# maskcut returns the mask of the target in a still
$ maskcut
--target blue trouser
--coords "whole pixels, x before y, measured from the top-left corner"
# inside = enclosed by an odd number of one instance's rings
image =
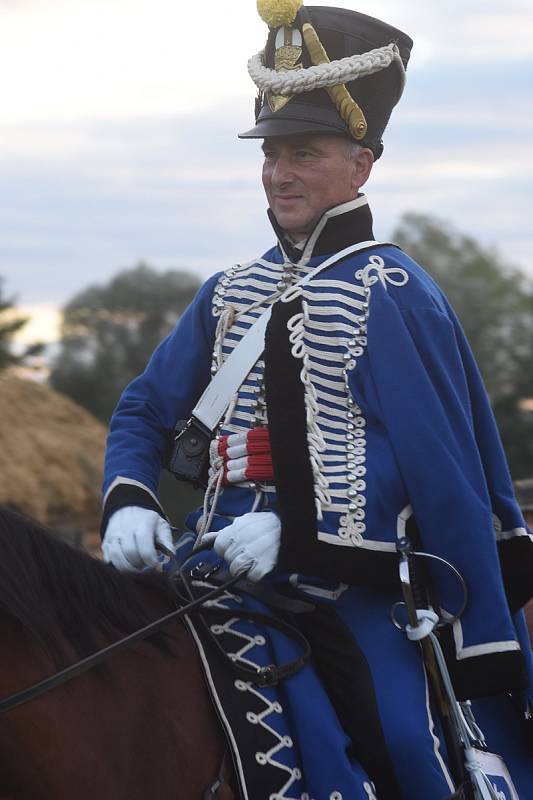
[[[320,677],[321,695],[326,690],[331,709],[353,745],[348,749],[355,780],[361,762],[376,785],[377,800],[440,800],[455,791],[439,719],[430,700],[426,675],[418,644],[411,641],[390,622],[390,610],[396,598],[380,592],[352,587],[343,592],[337,599],[321,600],[318,614],[300,617],[299,626],[309,638],[313,649],[313,678]],[[473,701],[475,718],[486,736],[488,748],[503,757],[510,771],[520,800],[533,800],[533,756],[526,748],[520,711],[508,695]],[[309,712],[303,712],[309,697],[293,677],[285,686],[302,754],[309,750],[314,775],[315,765],[312,757],[314,742],[308,738],[305,720]],[[494,778],[501,800],[511,796],[502,781]],[[314,779],[309,784],[312,797],[328,798],[316,789]],[[341,788],[342,796],[367,798],[367,794],[344,793]],[[311,779],[304,757],[304,775]],[[332,773],[322,766],[318,771]]]
[[[268,765],[280,771],[280,788],[269,796],[275,800],[423,800],[442,800],[454,792],[439,722],[429,698],[427,682],[418,644],[409,641],[404,633],[393,627],[389,613],[397,597],[380,591],[352,587],[333,593],[318,582],[301,596],[313,592],[316,612],[293,615],[291,619],[309,638],[313,654],[311,662],[277,687],[259,690],[256,686],[240,687],[255,703],[263,695],[264,707],[260,714],[246,714],[243,720],[245,734],[253,737],[258,726],[272,733],[273,746],[256,754],[257,770]],[[489,748],[505,757],[521,800],[533,800],[533,758],[527,753],[520,728],[520,716],[507,696],[476,701],[473,705],[478,723],[485,732]],[[298,646],[279,632],[242,621],[232,623],[237,648],[248,663],[261,665],[288,662],[298,655]],[[225,606],[267,611],[259,601],[244,594],[239,599],[225,598]],[[278,577],[269,580],[281,591],[288,589],[286,578]],[[501,784],[501,800],[511,798]],[[290,591],[304,592],[302,585],[295,590],[294,579]],[[216,558],[203,553],[201,559]]]

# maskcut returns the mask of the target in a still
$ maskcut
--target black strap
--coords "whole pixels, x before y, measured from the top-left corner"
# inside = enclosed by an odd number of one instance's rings
[[[124,650],[154,634],[171,622],[202,609],[202,613],[216,613],[231,617],[238,617],[257,621],[277,629],[299,642],[303,650],[303,654],[300,658],[281,666],[271,665],[253,670],[238,664],[238,668],[246,678],[260,686],[272,685],[298,671],[310,657],[310,645],[303,635],[289,624],[268,615],[238,610],[205,607],[205,603],[215,599],[239,582],[241,576],[234,576],[219,586],[142,628],[28,688],[20,691],[0,701],[0,713],[5,713],[22,704],[28,702],[84,673],[113,655]],[[232,667],[237,668],[236,664],[232,660]]]
[[[287,622],[274,616],[254,611],[243,609],[227,609],[219,607],[203,607],[198,614],[198,618],[208,639],[216,649],[229,668],[238,676],[247,681],[251,681],[259,687],[272,686],[299,671],[309,659],[311,654],[310,644],[302,632]],[[204,614],[211,614],[220,616],[224,618],[243,619],[259,623],[277,630],[298,643],[302,650],[302,656],[279,666],[275,664],[255,668],[238,662],[229,654],[225,650],[214,634],[204,618]],[[176,576],[186,594],[186,598],[178,595],[183,602],[194,600],[193,590],[184,570],[179,570]],[[245,592],[249,590],[248,582],[238,581],[236,587]],[[306,604],[302,601],[299,611],[301,613],[304,605],[306,611],[315,608],[310,604]],[[269,591],[260,592],[263,600],[268,596]],[[227,581],[219,587],[227,588]],[[214,580],[210,575],[210,581]]]
[[[199,616],[211,640],[236,674],[260,687],[271,686],[275,685],[299,671],[310,658],[311,652],[309,643],[305,636],[297,629],[288,623],[263,613],[237,609],[207,608]],[[249,620],[278,630],[299,643],[303,651],[300,657],[280,666],[273,664],[262,667],[255,668],[236,662],[224,649],[202,617],[206,613],[220,614],[225,617]]]
[[[160,618],[129,635],[81,660],[36,684],[12,695],[0,701],[0,713],[4,713],[43,694],[48,691],[82,674],[111,656],[128,648],[134,644],[161,630],[166,624],[192,612],[206,602],[219,596],[238,581],[238,576],[227,581],[224,585],[193,601],[185,607],[180,608]]]
[[[277,591],[271,585],[259,583],[253,583],[248,580],[241,580],[235,587],[238,591],[250,595],[259,600],[269,607],[293,614],[309,613],[314,611],[316,607],[314,603],[284,594]]]

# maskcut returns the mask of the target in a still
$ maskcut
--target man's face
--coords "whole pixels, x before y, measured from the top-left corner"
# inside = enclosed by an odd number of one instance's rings
[[[360,186],[366,181],[372,164],[372,155],[368,149],[356,155],[349,155],[349,140],[345,137],[334,135],[309,134],[284,136],[266,138],[263,143],[264,161],[262,179],[269,205],[281,227],[296,241],[307,237],[326,210],[356,197]]]

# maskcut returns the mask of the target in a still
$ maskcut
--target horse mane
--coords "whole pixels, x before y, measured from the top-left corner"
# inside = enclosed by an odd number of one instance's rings
[[[13,511],[0,507],[0,616],[18,623],[45,648],[57,664],[64,664],[68,645],[82,657],[98,649],[98,633],[116,639],[149,623],[158,615],[150,607],[142,587],[150,587],[167,599],[170,611],[172,592],[168,579],[160,573],[123,573],[66,543],[39,524]]]

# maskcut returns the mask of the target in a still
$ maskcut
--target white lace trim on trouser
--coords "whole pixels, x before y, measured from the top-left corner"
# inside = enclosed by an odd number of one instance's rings
[[[261,727],[272,736],[274,743],[266,752],[260,751],[255,754],[258,765],[263,766],[270,765],[284,773],[284,785],[275,793],[270,795],[271,800],[311,800],[307,793],[295,798],[291,791],[294,784],[302,778],[301,770],[297,767],[289,767],[275,757],[285,749],[292,749],[294,744],[290,736],[281,734],[269,723],[275,715],[284,712],[278,700],[271,700],[249,681],[236,679],[233,684],[237,690],[252,695],[264,705],[263,709],[257,713],[249,711],[246,715],[247,722]],[[258,669],[259,665],[250,657],[255,646],[264,646],[267,642],[262,634],[251,635],[236,627],[240,622],[238,618],[231,618],[223,623],[210,625],[211,632],[217,637],[228,633],[234,636],[240,644],[235,651],[227,653],[235,663]],[[206,603],[209,607],[231,609],[227,604],[230,600],[242,605],[242,598],[226,590],[221,597]],[[201,585],[197,581],[194,585]]]

